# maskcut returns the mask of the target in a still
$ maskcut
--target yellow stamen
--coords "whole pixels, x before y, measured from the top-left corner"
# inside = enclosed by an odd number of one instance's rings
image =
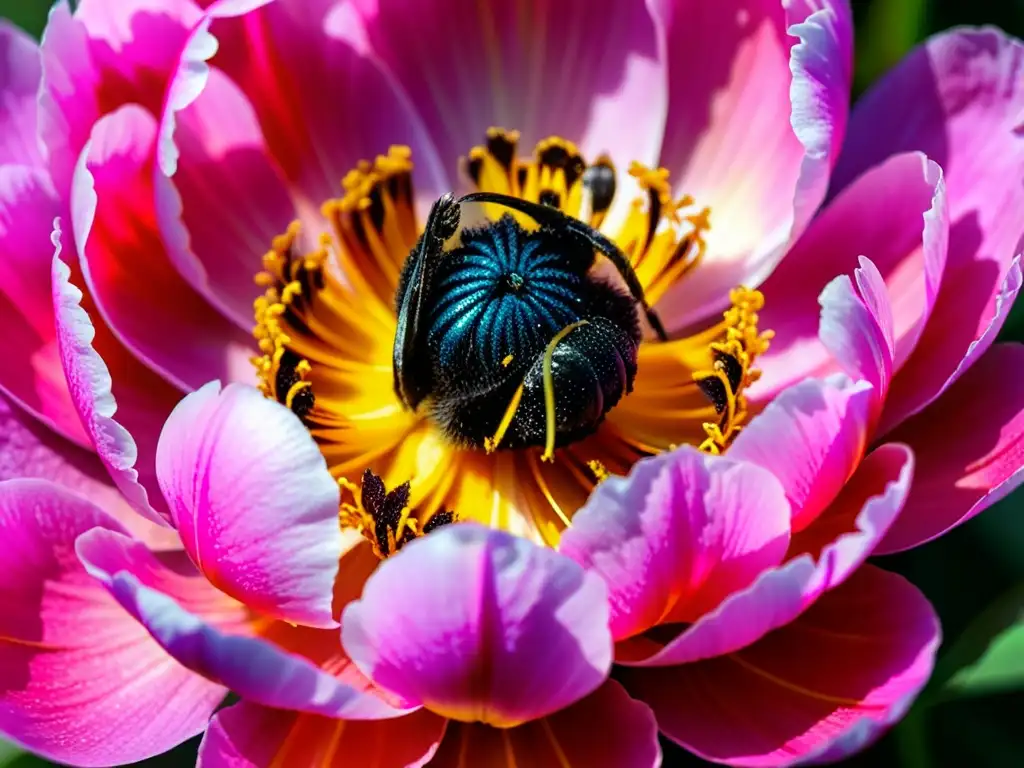
[[[555,396],[552,369],[554,351],[558,344],[570,333],[578,327],[589,324],[587,320],[581,320],[565,327],[554,336],[545,351],[543,361],[543,382],[545,401],[546,425],[546,437],[545,450],[540,459],[553,462],[556,431]]]
[[[609,472],[602,462],[595,460],[591,460],[586,463],[588,467],[594,475],[598,483],[602,482],[610,476]]]

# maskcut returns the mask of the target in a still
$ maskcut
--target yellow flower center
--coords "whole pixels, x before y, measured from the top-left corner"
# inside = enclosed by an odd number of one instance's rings
[[[547,439],[530,444],[515,433],[524,405],[523,384],[509,389],[501,402],[486,405],[495,418],[476,442],[452,439],[452,429],[439,421],[437,403],[407,409],[398,393],[392,362],[398,324],[396,298],[404,266],[423,232],[415,211],[411,151],[395,146],[387,155],[359,165],[342,180],[344,195],[321,206],[326,230],[312,238],[295,223],[274,241],[256,280],[266,291],[255,303],[255,332],[262,354],[254,359],[263,393],[292,409],[310,429],[332,472],[353,499],[363,498],[349,479],[369,471],[390,488],[409,486],[400,516],[384,527],[354,500],[342,505],[342,525],[362,530],[384,557],[447,511],[553,545],[596,484],[611,474],[625,474],[639,458],[689,443],[716,454],[725,451],[746,418],[745,388],[758,376],[754,363],[772,335],[757,329],[760,293],[737,287],[722,320],[689,337],[659,342],[648,328],[636,351],[636,374],[631,388],[582,436],[554,443],[554,401],[565,374],[551,361],[560,342],[589,321],[571,322],[545,340],[544,355],[535,362],[545,405],[535,418]],[[530,158],[519,156],[517,132],[490,129],[485,144],[471,149],[463,169],[477,191],[505,195],[558,209],[610,239],[626,258],[649,305],[702,263],[712,214],[688,196],[673,198],[667,171],[634,164],[629,170],[641,192],[619,215],[610,216],[619,186],[615,167],[606,156],[587,164],[573,143],[556,137],[539,142]],[[539,223],[523,212],[487,201],[481,207],[485,222],[513,218],[524,231],[536,231]],[[498,374],[520,375],[526,361],[498,349],[490,364]],[[504,276],[501,290],[515,294],[524,290],[524,275],[514,271]],[[459,411],[453,418],[466,430],[472,415]],[[597,257],[593,271],[606,266]]]

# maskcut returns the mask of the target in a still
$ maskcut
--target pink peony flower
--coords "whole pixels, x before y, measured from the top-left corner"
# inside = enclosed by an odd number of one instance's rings
[[[8,341],[0,386],[20,408],[2,412],[13,436],[0,461],[2,525],[18,545],[1,588],[20,609],[0,637],[0,729],[41,754],[83,765],[137,760],[199,732],[228,686],[245,700],[219,717],[204,746],[204,761],[261,765],[278,735],[281,750],[332,743],[300,737],[373,714],[388,723],[345,724],[337,740],[353,751],[418,733],[397,765],[426,760],[447,717],[472,719],[460,706],[507,708],[524,693],[517,685],[453,703],[446,688],[470,667],[453,663],[442,680],[366,650],[386,638],[412,667],[438,649],[417,605],[409,605],[403,646],[372,585],[425,580],[447,545],[485,582],[491,552],[518,553],[560,585],[575,565],[497,533],[437,531],[382,565],[346,626],[363,624],[363,643],[339,649],[334,624],[378,561],[446,512],[553,545],[602,477],[627,474],[640,459],[687,444],[755,459],[757,428],[742,436],[748,389],[765,363],[758,408],[792,380],[843,366],[872,383],[827,390],[784,395],[754,422],[785,425],[812,458],[772,469],[782,479],[793,542],[831,511],[873,466],[879,483],[900,463],[891,448],[860,457],[870,440],[900,438],[913,448],[918,476],[900,518],[807,546],[812,555],[773,564],[816,573],[830,551],[854,564],[878,547],[908,546],[976,512],[1019,482],[1020,410],[1004,370],[1015,353],[988,347],[1019,287],[1020,222],[997,211],[1020,209],[1020,44],[995,31],[956,31],[931,42],[879,86],[846,124],[852,42],[847,2],[612,2],[600,15],[586,2],[494,5],[454,1],[82,0],[74,14],[58,2],[40,46],[2,26],[4,127],[0,135],[0,311]],[[453,445],[425,410],[404,410],[392,384],[396,285],[430,203],[444,192],[476,188],[552,203],[604,232],[623,250],[673,339],[638,343],[635,386],[593,434],[568,446],[515,448],[517,404],[478,450]],[[512,735],[620,708],[638,739],[601,747],[612,762],[622,748],[644,765],[655,761],[647,711],[603,679],[611,660],[552,651],[551,662],[591,669],[588,684],[539,696]],[[890,324],[879,288],[832,287],[823,344],[816,339],[818,291],[862,254],[878,263],[895,307]],[[409,482],[408,507],[420,513],[383,526],[352,495],[367,467],[393,490]],[[204,463],[222,443],[261,464],[210,507]],[[965,437],[946,452],[924,438],[923,415],[889,431],[963,374],[935,403]],[[896,718],[930,663],[927,650],[882,697],[877,721]],[[792,542],[702,597],[707,609],[794,549]],[[862,725],[849,732],[820,728],[803,753],[848,749]],[[985,375],[986,419],[956,422],[978,403],[970,378]],[[801,610],[833,581],[809,575],[794,600]],[[566,593],[555,587],[534,618],[549,629]],[[603,636],[589,617],[566,622],[581,646]],[[866,479],[848,519],[873,519],[872,487]],[[211,380],[258,383],[267,403],[243,388],[200,389]],[[738,728],[731,754],[767,752]],[[864,443],[833,456],[813,452],[852,435]],[[494,582],[516,590],[518,576],[494,564]],[[888,636],[896,653],[931,640]],[[438,608],[457,610],[470,593],[455,591]],[[194,391],[158,442],[166,419],[183,395]],[[490,734],[499,732],[454,724],[448,733]],[[194,425],[209,443],[197,446],[181,425]],[[516,355],[496,358],[522,378]],[[832,178],[833,199],[813,222]],[[453,622],[450,637],[474,637]],[[525,608],[496,599],[496,611]]]

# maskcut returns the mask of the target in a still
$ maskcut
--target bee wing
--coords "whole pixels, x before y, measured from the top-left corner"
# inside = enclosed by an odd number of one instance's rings
[[[487,192],[474,192],[461,197],[459,203],[472,202],[495,203],[528,215],[542,225],[562,226],[583,237],[595,248],[611,261],[623,278],[631,294],[644,310],[650,324],[660,340],[666,341],[667,337],[658,315],[648,306],[643,289],[629,260],[614,242],[584,222],[563,212],[559,209],[504,194]]]
[[[393,353],[394,388],[401,401],[412,410],[429,394],[429,384],[417,373],[429,375],[429,371],[420,371],[413,360],[420,330],[420,319],[426,294],[429,290],[429,280],[433,270],[433,262],[441,256],[444,243],[457,229],[459,218],[459,208],[452,194],[445,194],[432,205],[423,235],[417,247],[410,255],[410,270],[400,300],[397,316],[397,325]]]

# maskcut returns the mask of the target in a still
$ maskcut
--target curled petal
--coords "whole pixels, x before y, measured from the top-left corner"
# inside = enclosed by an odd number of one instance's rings
[[[271,707],[352,719],[376,719],[396,717],[408,711],[392,708],[376,695],[365,693],[317,667],[308,660],[251,635],[253,627],[237,624],[227,627],[217,626],[200,607],[167,588],[182,579],[140,544],[116,533],[95,530],[81,536],[77,546],[79,556],[88,570],[167,652],[183,666],[227,687],[246,700]],[[207,590],[234,605],[239,605],[207,585]]]
[[[71,281],[72,270],[61,258],[61,232],[58,220],[53,234],[52,285],[58,346],[68,387],[80,419],[100,459],[127,500],[141,514],[160,525],[167,525],[165,505],[157,487],[153,461],[160,428],[179,396],[176,390],[135,360],[102,323],[95,326],[85,305],[88,299]],[[111,367],[120,374],[116,385],[111,376]]]
[[[1024,136],[1019,125],[1024,102],[1024,43],[994,27],[956,29],[936,35],[908,55],[861,98],[852,114],[850,136],[836,170],[835,188],[846,186],[858,175],[896,152],[923,151],[944,169],[948,192],[950,228],[949,253],[940,292],[922,341],[894,385],[882,428],[891,428],[932,401],[992,344],[1021,285],[1020,268],[1012,262],[1023,250],[1024,222],[1006,212],[1024,210]]]
[[[753,287],[762,282],[786,253],[787,246],[800,235],[823,200],[846,128],[852,69],[852,20],[849,4],[840,0],[781,3],[771,0],[705,3],[676,0],[657,0],[651,4],[667,28],[669,94],[668,127],[660,161],[671,173],[677,189],[712,209],[705,265],[667,293],[658,306],[668,327],[681,328],[726,305],[729,290],[740,283]]]
[[[323,457],[304,425],[289,409],[262,396],[258,390],[235,383],[221,390],[219,382],[212,382],[184,399],[167,419],[157,450],[157,472],[174,523],[190,556],[211,582],[252,608],[276,618],[319,627],[337,626],[332,610],[332,593],[342,551],[342,535],[338,519],[340,494]]]
[[[874,389],[868,383],[837,376],[824,381],[811,379],[791,387],[781,394],[740,433],[729,452],[730,457],[760,465],[770,471],[781,481],[792,509],[792,529],[797,532],[808,526],[832,502],[856,468],[867,446],[871,408],[876,401]]]
[[[90,577],[75,555],[75,538],[92,529],[120,537],[121,527],[99,509],[70,491],[42,480],[10,480],[0,483],[0,534],[4,542],[4,567],[0,571],[0,695],[0,727],[5,737],[60,763],[87,766],[126,764],[159,754],[202,731],[211,713],[227,691],[180,666]]]
[[[682,664],[727,654],[751,644],[800,615],[825,593],[844,583],[874,551],[903,507],[910,489],[913,472],[913,456],[906,446],[884,445],[868,455],[825,514],[811,527],[793,537],[790,553],[793,557],[783,565],[766,571],[749,587],[726,598],[715,610],[701,618],[663,646],[645,637],[642,644],[629,641],[619,644],[615,659],[623,665],[660,667]]]
[[[837,759],[874,739],[904,714],[930,676],[941,637],[938,619],[926,598],[903,578],[867,565],[845,584],[822,599],[799,618],[747,648],[731,655],[667,669],[626,671],[623,682],[633,695],[652,706],[663,734],[706,759],[738,766],[782,766],[825,754]]]
[[[253,378],[249,359],[256,350],[251,336],[221,316],[183,280],[171,263],[157,231],[153,198],[153,151],[157,124],[150,114],[137,105],[128,105],[100,119],[93,129],[74,176],[71,207],[81,270],[98,308],[112,330],[133,355],[183,392],[197,388],[213,378],[236,380]]]
[[[387,560],[368,580],[362,599],[347,606],[342,617],[342,644],[349,655],[364,674],[385,690],[454,719],[485,722],[506,727],[544,716],[573,703],[598,687],[607,675],[612,659],[612,642],[608,627],[607,592],[599,576],[585,571],[570,559],[504,532],[466,523],[444,527],[407,545],[399,554]]]
[[[609,589],[612,636],[617,640],[632,636],[660,623],[693,621],[734,591],[748,587],[763,570],[780,564],[788,546],[790,512],[782,486],[771,473],[755,465],[703,454],[689,447],[640,461],[626,478],[609,478],[600,484],[560,539],[559,551],[602,576]]]
[[[905,550],[929,541],[982,512],[1024,482],[1024,394],[1020,384],[1024,379],[1024,344],[1001,344],[993,347],[967,373],[924,412],[899,427],[890,437],[911,446],[917,458],[917,475],[904,511],[878,549],[885,553]]]
[[[349,721],[300,712],[289,712],[260,706],[243,701],[221,711],[213,718],[199,750],[198,768],[262,768],[269,765],[328,766],[342,763],[360,768],[419,768],[427,763],[436,751],[445,730],[446,720],[426,710],[420,710],[397,719],[377,721]]]
[[[643,704],[630,698],[618,683],[609,680],[596,691],[575,704],[541,719],[510,729],[498,729],[479,723],[450,723],[437,755],[430,764],[431,768],[460,768],[464,766],[487,766],[491,768],[515,768],[520,765],[535,768],[654,768],[661,764],[661,751],[658,743],[656,723],[650,710]]]

